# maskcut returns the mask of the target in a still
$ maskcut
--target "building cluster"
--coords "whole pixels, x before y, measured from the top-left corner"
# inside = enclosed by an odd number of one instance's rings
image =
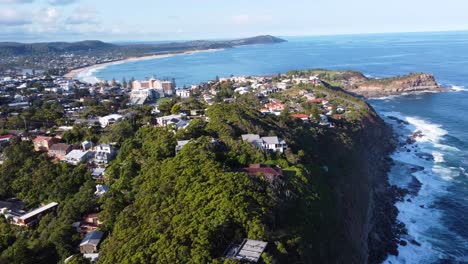
[[[237,76],[226,78],[182,89],[177,89],[174,80],[158,80],[154,78],[143,81],[132,81],[127,88],[115,82],[108,84],[92,85],[55,76],[33,76],[23,75],[0,78],[0,97],[2,105],[16,109],[34,107],[30,102],[52,94],[56,102],[62,105],[70,124],[85,124],[103,131],[115,124],[132,117],[132,112],[126,111],[129,107],[150,104],[155,106],[151,116],[152,122],[144,125],[173,128],[174,132],[188,127],[194,118],[199,118],[209,122],[209,118],[204,115],[204,109],[185,111],[171,111],[172,115],[162,115],[155,100],[165,97],[178,97],[179,102],[186,102],[194,99],[209,105],[222,102],[232,103],[238,95],[252,94],[260,99],[262,106],[257,110],[265,116],[270,115],[280,116],[286,114],[305,123],[313,123],[330,127],[334,119],[339,119],[348,112],[347,108],[329,101],[326,94],[317,93],[303,87],[316,87],[324,84],[317,76],[299,77],[285,75],[248,77]],[[59,135],[54,137],[46,133],[17,133],[21,140],[30,140],[36,152],[47,153],[48,158],[74,166],[82,164],[86,166],[96,183],[94,198],[98,199],[109,191],[109,187],[104,185],[106,168],[116,157],[118,150],[113,144],[94,144],[88,140],[76,145],[71,145],[64,142]],[[99,246],[105,235],[100,229],[99,213],[93,213],[84,217],[81,221],[74,223],[73,227],[84,237],[79,246],[80,254],[93,261],[97,261],[99,254]],[[12,201],[0,201],[0,212],[16,225],[29,226],[36,224],[42,216],[54,211],[58,204],[50,203],[28,212],[22,211],[22,206]],[[226,251],[224,256],[235,260],[257,262],[267,246],[266,242],[246,239],[239,245],[231,245]],[[274,135],[243,134],[239,139],[265,152],[282,155],[289,147],[283,138]],[[274,186],[281,186],[286,181],[281,167],[262,164],[251,164],[247,167],[238,169],[251,177],[261,177]],[[117,107],[114,103],[114,114],[85,117],[80,116],[90,107],[84,103],[92,98],[100,105],[110,102],[116,98],[126,98],[129,102],[124,106]],[[220,86],[227,82],[232,89],[232,98],[220,96]],[[0,151],[13,139],[17,136],[13,133],[0,136]],[[177,141],[175,152],[178,152],[195,139]],[[304,106],[305,102],[318,111],[314,115]],[[293,92],[286,100],[279,94]],[[26,132],[33,130],[24,119]],[[19,114],[10,111],[8,118]],[[85,96],[77,95],[81,91],[85,92]],[[212,138],[212,142],[217,144],[219,140]],[[73,128],[66,125],[65,130]]]
[[[167,97],[171,97],[176,95],[176,88],[174,80],[160,80],[152,78],[145,81],[140,81],[136,80],[132,82],[130,96],[131,104],[136,105],[141,105],[159,98]],[[180,95],[185,95],[184,93]]]
[[[98,64],[106,63],[121,60],[124,58],[121,54],[113,53],[109,53],[93,54],[79,54],[75,53],[53,54],[46,54],[30,56],[0,56],[0,66],[5,65],[6,70],[0,71],[0,75],[20,75],[26,73],[33,74],[43,72],[43,70],[54,70],[61,75],[71,70],[90,66]]]

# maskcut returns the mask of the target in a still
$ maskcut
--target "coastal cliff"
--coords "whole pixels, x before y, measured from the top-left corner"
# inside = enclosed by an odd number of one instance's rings
[[[358,82],[353,82],[349,85],[344,85],[344,89],[355,94],[363,96],[367,98],[388,96],[395,95],[399,95],[405,93],[421,92],[438,91],[442,90],[436,81],[433,75],[422,73],[414,73],[398,77],[379,79],[370,79]]]
[[[422,73],[412,73],[405,75],[388,78],[374,79],[376,78],[369,78],[360,72],[351,70],[343,71],[320,69],[310,69],[312,70],[296,71],[292,71],[287,74],[294,76],[298,76],[302,77],[307,76],[317,76],[323,83],[328,88],[342,89],[354,95],[369,98],[383,97],[387,96],[398,95],[417,92],[438,92],[442,90],[432,74]]]
[[[360,122],[356,123],[353,131],[340,132],[346,137],[335,135],[330,136],[320,148],[330,166],[328,183],[331,188],[334,207],[330,215],[334,215],[334,225],[328,226],[331,238],[330,250],[328,258],[319,257],[321,261],[332,263],[380,263],[386,258],[387,254],[396,254],[398,239],[396,224],[397,210],[394,205],[395,199],[395,190],[389,185],[387,175],[390,165],[388,155],[395,148],[391,128],[371,109],[367,115],[362,118]],[[342,139],[335,142],[332,137]]]

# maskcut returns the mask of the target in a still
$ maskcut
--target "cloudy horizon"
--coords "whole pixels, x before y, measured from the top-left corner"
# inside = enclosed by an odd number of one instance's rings
[[[468,17],[464,13],[468,4],[461,0],[452,0],[449,5],[440,1],[430,0],[425,1],[417,0],[407,2],[400,0],[384,3],[368,0],[347,1],[337,0],[312,2],[304,0],[297,0],[293,2],[258,0],[254,2],[245,0],[223,3],[214,0],[188,1],[175,0],[170,2],[135,0],[131,2],[104,0],[99,1],[83,0],[0,0],[0,41],[36,42],[47,41],[74,41],[92,39],[114,42],[123,41],[146,41],[233,38],[267,34],[278,36],[299,36],[378,33],[444,31],[463,31],[468,29]]]

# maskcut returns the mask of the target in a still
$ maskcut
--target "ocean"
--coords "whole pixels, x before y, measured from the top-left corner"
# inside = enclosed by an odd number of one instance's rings
[[[368,100],[387,122],[391,124],[402,143],[392,156],[396,163],[389,175],[390,183],[410,190],[404,201],[396,204],[400,212],[398,219],[406,224],[409,233],[403,237],[409,244],[399,247],[399,256],[389,256],[385,263],[468,263],[468,87],[468,32],[438,32],[434,33],[419,33],[297,37],[286,38],[289,42],[271,45],[246,46],[212,52],[206,52],[112,65],[89,72],[83,72],[80,77],[85,80],[100,79],[143,79],[154,76],[158,78],[175,78],[179,87],[211,80],[217,76],[274,74],[296,69],[321,68],[346,70],[351,69],[358,70],[369,76],[378,78],[416,72],[432,73],[441,85],[452,88],[449,92],[417,94]],[[416,131],[421,131],[414,144],[402,144]]]

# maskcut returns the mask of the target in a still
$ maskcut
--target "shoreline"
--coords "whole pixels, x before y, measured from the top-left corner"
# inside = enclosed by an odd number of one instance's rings
[[[74,69],[63,75],[63,77],[71,80],[74,79],[78,79],[77,76],[82,73],[86,71],[96,70],[102,68],[112,65],[122,64],[124,63],[140,61],[156,59],[165,58],[181,55],[188,55],[203,52],[209,52],[220,51],[225,50],[221,48],[219,49],[211,49],[193,50],[173,53],[169,53],[149,55],[136,57],[129,57],[124,59],[108,62],[95,64],[90,66]]]

